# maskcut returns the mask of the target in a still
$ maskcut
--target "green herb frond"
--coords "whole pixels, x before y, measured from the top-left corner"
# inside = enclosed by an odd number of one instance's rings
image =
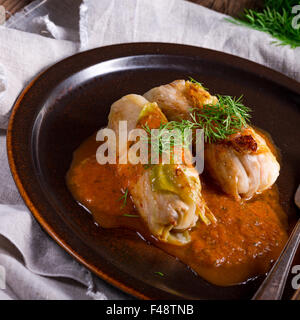
[[[197,124],[198,128],[204,129],[204,136],[205,142],[213,143],[214,142],[225,139],[230,135],[236,133],[244,127],[246,127],[251,117],[250,112],[251,110],[242,103],[242,96],[238,98],[233,97],[224,95],[217,95],[219,101],[215,104],[211,104],[205,105],[200,109],[197,108],[191,109],[191,115],[193,122]]]
[[[146,131],[147,135],[146,141],[150,143],[152,148],[157,154],[161,154],[164,152],[172,152],[175,147],[179,147],[188,148],[192,143],[192,137],[185,134],[185,130],[192,129],[198,125],[188,120],[182,120],[180,121],[172,121],[165,123],[161,123],[159,128],[157,128],[157,135],[153,136],[152,133],[153,133],[149,127],[150,126],[144,125],[142,128]],[[169,135],[174,131],[176,133],[175,137]]]
[[[196,84],[202,87],[204,90],[209,91],[209,89],[203,86],[203,84],[191,77],[189,77],[189,81],[192,83]]]
[[[139,215],[129,214],[123,214],[124,217],[137,218],[139,218]]]
[[[168,151],[173,151],[175,147],[187,148],[193,143],[193,134],[185,134],[198,129],[203,129],[204,142],[213,143],[225,139],[229,136],[238,132],[250,122],[251,114],[250,116],[251,109],[245,106],[242,101],[243,95],[238,98],[226,95],[216,95],[218,102],[214,104],[209,104],[205,105],[200,108],[190,108],[190,120],[171,121],[166,123],[161,123],[157,131],[155,136],[153,136],[153,132],[146,123],[142,128],[147,132],[146,142],[150,144],[152,149],[158,154]],[[180,135],[175,139],[169,135],[171,130],[175,130]],[[196,80],[192,79],[194,83],[198,83]]]
[[[292,48],[300,47],[300,28],[295,28],[293,25],[293,20],[296,16],[292,12],[292,8],[296,5],[300,5],[300,0],[266,0],[263,9],[260,11],[249,9],[244,11],[240,18],[232,19],[225,18],[225,20],[239,25],[243,25],[261,31],[269,33],[272,36],[277,39],[277,40],[271,42],[278,45],[288,45]]]
[[[117,200],[122,201],[123,201],[121,208],[122,209],[126,206],[127,202],[128,193],[128,189],[126,187],[124,194]]]

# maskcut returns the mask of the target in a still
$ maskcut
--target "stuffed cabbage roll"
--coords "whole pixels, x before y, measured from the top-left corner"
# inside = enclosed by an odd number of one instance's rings
[[[127,188],[140,215],[143,219],[151,232],[158,240],[177,245],[184,245],[190,241],[189,231],[196,223],[200,216],[204,223],[209,224],[214,221],[214,217],[206,206],[201,194],[201,185],[198,173],[193,166],[185,164],[166,164],[160,163],[151,165],[135,164],[127,163],[129,164],[117,164],[117,172],[123,184]],[[109,120],[108,127],[114,130],[117,136],[117,142],[119,138],[119,122],[126,120],[127,124],[128,133],[135,128],[142,128],[145,126],[152,129],[157,128],[163,123],[168,121],[156,103],[151,103],[140,95],[130,94],[113,103],[109,116]],[[127,150],[121,149],[118,155],[119,159],[124,158],[130,146],[128,142]]]
[[[246,200],[251,199],[256,193],[260,193],[269,188],[274,184],[279,174],[280,166],[267,144],[264,138],[257,134],[254,129],[249,127],[244,129],[239,133],[232,136],[220,143],[207,144],[205,150],[205,164],[212,177],[217,181],[222,188],[227,194],[232,195],[237,199],[242,198]]]
[[[203,87],[199,84],[194,83],[190,81],[180,80],[176,80],[171,83],[157,87],[156,87],[144,94],[144,97],[151,102],[156,102],[166,116],[169,121],[176,120],[186,119],[186,120],[190,119],[190,109],[194,107],[200,107],[206,104],[213,104],[217,102],[217,98],[215,96],[211,96],[209,92]]]
[[[272,186],[276,180],[279,174],[280,167],[274,155],[268,146],[264,138],[260,135],[250,126],[241,128],[240,132],[229,136],[223,140],[205,145],[205,166],[211,175],[220,186],[224,192],[235,197],[237,200],[242,198],[247,200],[253,197],[256,193],[260,193]],[[167,116],[169,120],[191,119],[191,109],[195,109],[199,108],[200,112],[204,105],[217,105],[218,101],[217,97],[211,96],[207,90],[205,90],[201,84],[183,80],[176,80],[174,82],[154,88],[143,95],[151,102],[157,102],[158,105]]]

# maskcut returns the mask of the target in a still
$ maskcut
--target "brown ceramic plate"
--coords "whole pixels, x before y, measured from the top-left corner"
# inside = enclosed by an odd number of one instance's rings
[[[111,103],[129,93],[141,94],[153,87],[180,78],[191,76],[202,81],[214,92],[239,96],[244,93],[246,104],[254,108],[253,124],[269,132],[281,151],[283,162],[278,184],[282,196],[281,200],[290,218],[292,224],[297,214],[292,200],[299,178],[299,157],[300,153],[299,124],[300,84],[278,73],[246,60],[230,55],[210,50],[182,45],[155,43],[137,43],[104,47],[81,53],[61,61],[41,74],[28,85],[16,101],[10,121],[8,133],[8,156],[14,179],[25,202],[35,217],[49,235],[70,254],[96,274],[121,289],[139,298],[162,299],[178,298],[185,299],[246,299],[251,297],[261,282],[262,277],[243,284],[225,288],[211,285],[196,275],[182,263],[159,249],[142,241],[134,232],[119,229],[107,230],[97,227],[88,213],[74,201],[65,184],[65,175],[71,162],[73,152],[81,142],[97,130],[107,124],[107,118]],[[158,276],[154,271],[164,272],[165,277]]]

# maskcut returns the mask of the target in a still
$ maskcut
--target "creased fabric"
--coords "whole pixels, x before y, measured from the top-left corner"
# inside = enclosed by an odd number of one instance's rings
[[[86,17],[81,19],[80,32],[82,50],[117,43],[149,41],[150,42],[169,42],[193,45],[225,52],[245,58],[264,65],[283,73],[292,78],[300,81],[300,48],[292,49],[287,46],[276,46],[270,43],[275,40],[268,34],[230,23],[224,19],[228,16],[189,2],[176,0],[131,0],[127,1],[109,0],[84,0],[81,10],[86,12]]]
[[[60,60],[77,52],[77,45],[73,42],[51,39],[41,36],[29,33],[6,28],[0,26],[0,128],[3,129],[7,127],[8,117],[14,102],[18,95],[27,83],[35,77],[39,73],[52,64]]]

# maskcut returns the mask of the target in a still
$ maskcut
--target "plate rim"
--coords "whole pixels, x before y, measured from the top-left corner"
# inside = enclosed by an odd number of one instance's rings
[[[9,120],[7,132],[7,151],[9,166],[14,180],[20,194],[25,204],[36,220],[51,238],[76,260],[98,276],[123,291],[140,299],[153,299],[153,297],[146,295],[133,287],[127,284],[120,282],[101,270],[101,266],[99,267],[87,262],[83,256],[76,249],[71,247],[53,228],[43,217],[30,195],[30,191],[26,190],[21,177],[18,171],[18,165],[15,160],[15,154],[18,152],[13,143],[15,120],[16,115],[22,111],[22,102],[25,96],[33,90],[36,83],[45,75],[58,67],[71,63],[74,60],[87,56],[99,53],[99,59],[97,63],[123,57],[127,57],[131,55],[159,54],[178,55],[184,56],[189,54],[183,52],[186,51],[195,54],[197,58],[202,55],[212,56],[212,60],[219,59],[226,57],[227,63],[234,67],[237,65],[230,62],[238,63],[238,67],[249,73],[258,75],[262,72],[264,77],[289,89],[300,95],[300,83],[279,72],[257,63],[234,55],[210,49],[199,47],[172,43],[158,42],[139,42],[137,43],[129,43],[117,44],[100,47],[77,53],[55,63],[36,75],[21,92],[14,103]],[[95,64],[88,60],[82,63],[87,67]],[[113,53],[121,49],[122,53],[117,55]],[[174,50],[182,52],[181,54],[170,52]],[[104,58],[100,59],[102,53]],[[253,66],[252,70],[248,66]]]

